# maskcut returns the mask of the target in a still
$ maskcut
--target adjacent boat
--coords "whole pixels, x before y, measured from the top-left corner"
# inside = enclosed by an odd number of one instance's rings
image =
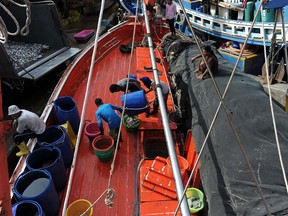
[[[71,47],[67,36],[64,32],[57,9],[53,1],[38,1],[36,2],[26,2],[22,4],[13,3],[3,5],[0,13],[1,19],[0,27],[1,25],[0,62],[0,72],[3,88],[8,89],[7,98],[11,97],[11,89],[23,91],[24,87],[39,80],[56,68],[69,62],[82,50],[76,47]]]
[[[248,44],[265,46],[270,46],[274,34],[275,39],[281,46],[283,42],[283,38],[287,40],[286,32],[288,19],[286,14],[288,1],[279,1],[275,0],[263,1],[263,17],[261,15],[260,4],[262,1],[250,0],[252,1],[232,0],[206,1],[198,0],[185,0],[181,1],[177,0],[173,2],[177,5],[176,25],[177,29],[188,35],[192,34],[187,22],[188,22],[184,15],[187,13],[189,21],[193,27],[198,31],[217,38],[221,38],[227,41],[243,42],[248,39]],[[137,5],[137,1],[131,0],[120,0],[120,2],[127,11],[135,15]],[[247,38],[246,36],[251,29],[252,34]],[[139,5],[139,13],[143,12],[142,11],[141,5]],[[275,36],[273,30],[275,27]],[[283,26],[282,23],[282,17],[283,19]]]
[[[199,38],[203,40],[213,40],[218,43],[219,51],[224,58],[232,63],[236,63],[238,57],[243,44],[245,43],[245,49],[248,53],[244,53],[241,57],[240,62],[237,66],[242,72],[259,76],[262,72],[262,66],[265,58],[263,48],[265,46],[271,46],[275,48],[275,53],[271,51],[271,56],[275,56],[271,62],[279,63],[282,57],[287,61],[287,57],[284,57],[285,47],[287,36],[286,32],[288,19],[287,17],[288,1],[283,1],[271,0],[267,1],[245,0],[228,0],[210,1],[194,0],[190,1],[186,0],[174,0],[177,8],[177,13],[175,17],[175,26],[179,31],[184,33],[189,36],[193,36],[191,26]],[[134,15],[138,6],[138,13],[142,14],[142,9],[141,5],[137,6],[137,1],[131,0],[119,0],[125,10]],[[165,4],[162,7],[162,17],[165,13]],[[151,4],[155,4],[155,0],[151,0]],[[263,2],[263,11],[261,8]]]
[[[52,94],[41,116],[47,124],[46,136],[41,138],[43,147],[39,147],[39,140],[30,140],[28,144],[31,151],[28,159],[42,148],[47,148],[48,143],[61,149],[68,178],[64,189],[54,189],[50,182],[64,172],[53,173],[40,169],[27,171],[28,157],[22,157],[10,180],[11,198],[27,199],[23,193],[37,179],[48,179],[42,193],[28,197],[36,201],[49,215],[191,215],[265,215],[285,215],[288,211],[287,184],[285,166],[288,162],[288,152],[287,143],[288,139],[287,114],[266,95],[258,82],[237,72],[229,62],[219,56],[219,73],[202,80],[197,80],[197,74],[193,72],[197,66],[191,63],[191,57],[199,53],[200,43],[179,33],[176,38],[170,36],[167,27],[159,20],[149,19],[146,11],[143,17],[126,16],[123,22],[112,28],[100,38],[97,30],[94,44],[89,44],[66,70]],[[107,126],[105,123],[105,136],[98,136],[91,142],[92,132],[84,127],[90,122],[96,122],[95,113],[97,108],[93,101],[99,97],[105,102],[125,107],[124,112],[121,116],[126,121],[122,129],[122,142],[117,138],[116,147],[108,136]],[[145,93],[141,90],[135,93],[109,93],[109,86],[126,76],[138,79],[145,76],[155,79],[160,109],[158,114],[146,116],[145,109],[151,105],[142,106],[148,101],[152,101],[156,98],[153,92]],[[168,112],[165,107],[160,80],[169,85]],[[132,126],[126,119],[134,116],[131,120],[136,122]],[[4,178],[0,178],[2,185],[7,184]],[[54,160],[58,162],[58,150]],[[73,148],[73,159],[69,156]],[[133,52],[125,53],[130,47]],[[45,158],[38,155],[38,160]],[[99,131],[95,129],[95,137]],[[4,191],[1,196],[6,198]],[[67,136],[70,140],[67,146]]]

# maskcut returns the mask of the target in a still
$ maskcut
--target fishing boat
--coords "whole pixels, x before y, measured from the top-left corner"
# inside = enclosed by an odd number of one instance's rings
[[[275,48],[275,61],[279,63],[284,55],[283,53],[287,38],[286,34],[287,24],[287,18],[286,14],[288,1],[253,1],[232,0],[206,1],[202,0],[182,1],[177,0],[173,2],[177,8],[177,13],[175,17],[175,28],[189,36],[193,37],[190,26],[192,27],[199,38],[203,40],[213,40],[218,43],[217,47],[222,56],[232,63],[236,63],[240,49],[244,42],[247,43],[246,48],[247,53],[243,54],[237,67],[244,73],[260,75],[262,66],[265,58],[263,49],[263,45],[267,47],[271,46]],[[136,10],[142,14],[141,4],[137,6],[137,1],[129,0],[119,0],[123,7],[128,13],[135,14]],[[165,13],[165,5],[160,3],[164,1],[158,1],[162,9],[162,17]],[[151,4],[155,4],[156,1],[151,1]],[[229,43],[229,46],[224,45]],[[270,55],[274,56],[274,53]]]
[[[150,32],[148,17],[139,20],[134,17],[128,17],[125,21],[111,29],[100,38],[98,29],[95,36],[96,43],[90,45],[82,51],[67,69],[61,78],[43,112],[42,117],[47,126],[44,137],[37,140],[31,140],[28,144],[31,153],[21,158],[10,180],[11,198],[17,200],[16,204],[27,198],[26,188],[36,180],[48,177],[42,169],[28,169],[34,166],[30,159],[42,160],[45,156],[33,157],[45,148],[41,143],[53,145],[55,141],[61,140],[61,153],[67,173],[67,181],[63,190],[63,179],[58,181],[57,197],[52,197],[53,189],[41,199],[36,196],[29,198],[39,203],[46,215],[73,215],[80,211],[93,211],[93,215],[148,215],[165,212],[173,215],[184,187],[183,182],[187,182],[188,169],[188,163],[183,151],[184,141],[192,144],[191,137],[187,141],[180,139],[177,125],[170,121],[163,102],[160,102],[160,113],[147,117],[142,107],[138,108],[142,112],[136,115],[140,124],[136,129],[127,125],[122,130],[122,142],[119,150],[115,150],[113,139],[108,135],[107,125],[104,123],[105,135],[97,137],[91,141],[91,137],[87,135],[87,126],[96,122],[95,113],[97,108],[94,102],[97,97],[102,98],[104,102],[125,107],[125,103],[132,102],[136,99],[144,101],[153,101],[155,94],[151,92],[144,95],[144,91],[137,92],[138,98],[130,94],[110,93],[109,86],[121,79],[133,74],[138,80],[142,77],[150,77],[157,84],[161,81],[168,84],[167,72],[168,68],[167,62],[160,48],[160,39],[167,35],[168,29],[161,22],[154,23]],[[96,143],[97,138],[109,144],[105,150],[114,153],[113,160],[107,153],[98,154]],[[180,208],[184,215],[191,215],[186,199],[181,202]],[[73,158],[72,160],[70,145],[67,146],[63,134],[63,126],[66,130],[65,137],[69,137],[73,148]],[[133,55],[121,52],[128,43],[133,45]],[[58,115],[58,111],[67,109],[72,113],[63,122],[58,119],[67,115],[62,113]],[[175,110],[173,99],[170,94],[167,104],[169,112]],[[190,155],[190,165],[195,158],[195,150]],[[177,157],[185,165],[179,170]],[[200,205],[199,210],[205,204],[194,194]],[[126,111],[126,115],[122,119],[135,116]],[[158,96],[160,100],[162,95],[161,89],[157,88]],[[63,172],[59,171],[56,176],[61,176]],[[102,26],[100,17],[98,26]],[[37,164],[43,164],[39,160]],[[200,186],[199,180],[196,185]],[[155,58],[159,59],[156,63]],[[59,133],[59,137],[55,139]]]
[[[17,209],[24,202],[32,202],[39,214],[41,208],[46,215],[201,215],[285,215],[288,211],[288,203],[285,164],[287,164],[287,114],[266,95],[258,82],[238,72],[236,67],[219,56],[219,73],[214,76],[209,70],[210,76],[201,81],[193,71],[199,66],[191,63],[191,56],[201,53],[201,43],[179,33],[176,38],[170,36],[169,29],[159,20],[149,19],[148,13],[144,11],[144,17],[127,16],[125,20],[100,37],[97,29],[94,43],[83,50],[67,69],[59,81],[46,106],[41,117],[46,123],[46,136],[27,142],[31,153],[21,158],[8,184],[6,175],[1,175],[1,185],[8,185],[1,192],[2,207],[9,216],[9,201],[13,200],[13,207]],[[93,100],[100,97],[106,103],[122,106],[121,120],[122,143],[119,135],[116,142],[109,136],[107,124],[104,123],[104,135],[99,135],[95,113],[97,108]],[[138,79],[148,77],[155,81],[160,109],[157,114],[147,116],[145,111],[155,99],[153,92],[145,93],[141,90],[133,93],[109,93],[109,86],[126,76]],[[42,167],[31,169],[31,160],[37,156],[34,163],[45,158],[38,153],[42,151],[50,152],[62,148],[54,162],[63,160],[61,167],[65,167],[65,171],[51,172]],[[40,195],[35,195],[28,197],[22,194],[34,181],[43,178],[49,180]],[[160,80],[170,87],[166,110]],[[100,141],[105,143],[105,153],[96,145]],[[92,124],[96,127],[92,131],[88,131],[87,127]],[[130,125],[126,120],[131,118],[136,124]],[[5,163],[1,163],[1,171],[5,171]],[[123,52],[123,48],[130,49],[131,53]],[[65,173],[67,178],[57,179]],[[101,9],[98,27],[101,26]],[[273,115],[268,113],[271,108]]]
[[[287,9],[287,1],[264,1],[263,8],[260,13],[261,1],[224,0],[216,1],[201,1],[203,0],[181,1],[177,0],[173,2],[177,5],[176,25],[177,29],[191,36],[191,32],[187,23],[188,21],[183,14],[187,13],[189,21],[193,27],[203,33],[230,41],[244,42],[251,27],[253,32],[248,39],[248,44],[270,46],[271,40],[273,36],[273,28],[276,27],[276,40],[282,44],[283,36],[285,37],[285,31],[283,31],[282,20],[286,30],[287,20],[286,14],[284,17],[283,11],[285,13]],[[120,2],[129,13],[135,14],[137,5],[137,1],[129,0],[121,0]],[[138,9],[141,14],[142,11],[141,4]]]

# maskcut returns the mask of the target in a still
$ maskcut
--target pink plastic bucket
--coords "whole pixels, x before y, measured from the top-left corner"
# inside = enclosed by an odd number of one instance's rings
[[[87,124],[84,130],[84,131],[86,135],[89,139],[92,144],[93,139],[97,136],[100,135],[100,130],[99,126],[97,122],[91,122],[87,123]]]

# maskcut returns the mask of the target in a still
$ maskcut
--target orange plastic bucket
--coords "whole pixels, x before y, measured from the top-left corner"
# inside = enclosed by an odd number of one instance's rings
[[[99,160],[103,162],[109,162],[113,157],[114,152],[115,148],[114,141],[112,137],[107,135],[99,135],[92,141],[93,151],[94,149],[94,154],[98,156]]]
[[[184,157],[177,155],[178,162],[181,174],[182,178],[183,177],[188,168],[188,162]],[[173,174],[171,164],[171,162],[169,156],[166,160],[167,165],[168,165],[166,170],[167,172],[167,176],[172,177],[173,177]]]
[[[66,211],[66,216],[79,216],[85,212],[91,205],[91,204],[88,200],[84,199],[78,199],[69,205]],[[92,207],[84,216],[92,216],[93,212],[93,207]]]

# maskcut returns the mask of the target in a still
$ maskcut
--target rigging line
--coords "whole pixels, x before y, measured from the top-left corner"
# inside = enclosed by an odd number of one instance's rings
[[[119,143],[121,135],[123,124],[122,124],[125,112],[126,106],[126,102],[128,89],[129,81],[129,76],[131,69],[132,59],[134,47],[135,35],[137,23],[138,7],[138,1],[140,0],[137,0],[136,13],[135,17],[133,30],[132,45],[130,56],[130,62],[128,72],[128,82],[126,83],[126,87],[125,91],[123,107],[121,115],[121,119],[119,131],[117,135],[116,147],[115,147],[113,159],[111,165],[110,173],[108,183],[108,189],[110,189],[111,182],[114,169],[114,165],[115,163],[118,150]]]
[[[62,211],[62,216],[66,216],[66,210],[70,193],[72,185],[73,178],[74,176],[75,166],[77,159],[77,155],[79,148],[80,143],[81,133],[83,129],[83,119],[85,118],[85,114],[90,87],[91,80],[95,61],[95,57],[97,52],[98,42],[100,31],[103,14],[105,2],[105,0],[102,0],[101,5],[98,21],[93,50],[88,78],[87,83],[84,100],[83,106],[82,108],[81,119],[77,136],[76,145],[75,147],[73,159],[69,176],[69,180],[65,196],[65,198]]]
[[[284,22],[283,7],[282,9],[278,8],[278,9],[280,12],[282,23],[282,30],[283,40],[285,47],[284,51],[285,55],[286,69],[286,75],[288,75],[288,57],[286,45],[286,41],[285,26]],[[287,81],[287,78],[286,79]]]
[[[269,48],[269,53],[268,58],[269,64],[270,62],[269,67],[271,64],[271,69],[270,76],[272,77],[274,69],[274,60],[273,62],[275,55],[275,51],[276,37],[275,30],[276,32],[277,19],[274,19],[273,35],[272,36],[271,40],[271,44]],[[262,21],[262,28],[263,32],[265,31],[263,25],[264,27],[263,23],[263,19]],[[276,9],[275,17],[279,16],[278,15],[278,12]],[[261,20],[263,17],[263,13],[261,16]],[[263,37],[264,39],[262,40],[265,40],[265,38]],[[264,54],[267,55],[267,53]]]
[[[248,39],[252,31],[252,27],[253,27],[256,21],[256,19],[260,9],[260,7],[259,7],[256,12],[254,19],[247,35],[244,43],[237,60],[235,64],[229,79],[222,96],[221,95],[217,85],[211,72],[211,70],[208,66],[205,58],[203,58],[210,75],[214,86],[218,96],[219,96],[220,100],[217,110],[214,116],[215,120],[220,110],[221,105],[223,105],[223,108],[227,117],[229,124],[238,143],[241,151],[247,163],[254,182],[255,182],[258,191],[263,202],[265,208],[268,215],[271,215],[270,210],[269,212],[268,206],[258,182],[254,172],[252,166],[240,140],[240,138],[234,126],[230,115],[226,108],[224,101],[223,101],[233,78],[237,67],[241,57],[244,51],[244,49],[248,41]],[[190,22],[189,21],[188,17],[183,5],[182,0],[178,0],[188,25],[191,31],[194,38],[195,38],[195,34]],[[212,121],[210,127],[203,143],[202,146],[205,145],[209,135],[213,126],[215,121]],[[186,185],[185,190],[181,197],[182,202],[185,195],[185,191],[186,191],[188,187],[188,183],[191,181],[193,172],[192,174],[191,172],[190,178],[189,176],[190,181],[188,181]],[[201,49],[199,47],[199,41],[195,40],[202,56],[203,57],[203,53]],[[265,0],[262,0],[260,4],[261,8]],[[174,214],[175,215],[177,211],[178,208],[179,210],[179,203]],[[194,170],[197,165],[196,162],[192,170]],[[203,154],[200,151],[201,155]],[[203,146],[202,151],[204,148]]]
[[[101,199],[108,190],[107,188],[98,198],[98,199],[94,201],[94,203],[89,206],[84,212],[79,215],[81,216],[85,216],[88,211]]]
[[[166,143],[171,163],[176,190],[177,194],[178,202],[180,202],[179,198],[183,191],[183,184],[181,175],[177,158],[174,145],[174,141],[172,135],[169,120],[168,122],[168,117],[166,107],[163,96],[157,69],[153,45],[147,12],[146,6],[144,2],[143,4],[143,8],[146,27],[148,43],[149,45],[150,57],[152,65],[154,78],[155,79],[154,81],[156,85],[156,89],[159,103],[164,130],[165,137],[166,139]],[[186,216],[190,215],[187,200],[184,200],[180,205],[182,215]]]
[[[169,93],[171,97],[170,96],[174,109],[177,109],[178,111],[180,110],[176,105],[174,102],[173,96],[172,93],[170,86],[171,85],[168,85],[169,89]],[[163,67],[166,80],[167,83],[169,83],[169,80],[167,74],[166,68],[164,65]],[[163,66],[163,58],[162,58],[163,56],[161,55],[158,47],[156,47],[156,51],[157,51],[159,56],[160,56],[162,64]]]
[[[287,177],[285,171],[284,163],[283,163],[281,150],[278,136],[278,132],[276,124],[275,116],[272,99],[271,88],[269,80],[269,74],[268,67],[267,54],[265,38],[264,40],[263,38],[265,58],[266,76],[268,91],[270,108],[271,110],[272,121],[274,129],[275,136],[278,153],[281,167],[286,188],[286,192],[288,193],[288,188]],[[262,7],[261,8],[262,23],[262,27],[264,30],[264,27]],[[282,25],[284,21],[283,16],[282,15]],[[277,16],[275,16],[275,21],[277,18]],[[286,52],[285,55],[285,56],[287,60]],[[274,36],[275,32],[275,30],[273,33]],[[286,64],[286,69],[287,67],[287,62]],[[276,9],[277,11],[279,10],[277,9]],[[286,51],[286,48],[285,49]]]
[[[135,181],[135,197],[136,201],[134,205],[134,213],[136,213],[137,211],[138,214],[133,214],[135,215],[139,215],[138,209],[139,209],[139,204],[138,189],[139,179],[138,181],[138,176],[140,172],[140,170],[142,163],[148,158],[143,157],[138,164],[137,169]],[[139,178],[140,180],[140,175]]]

